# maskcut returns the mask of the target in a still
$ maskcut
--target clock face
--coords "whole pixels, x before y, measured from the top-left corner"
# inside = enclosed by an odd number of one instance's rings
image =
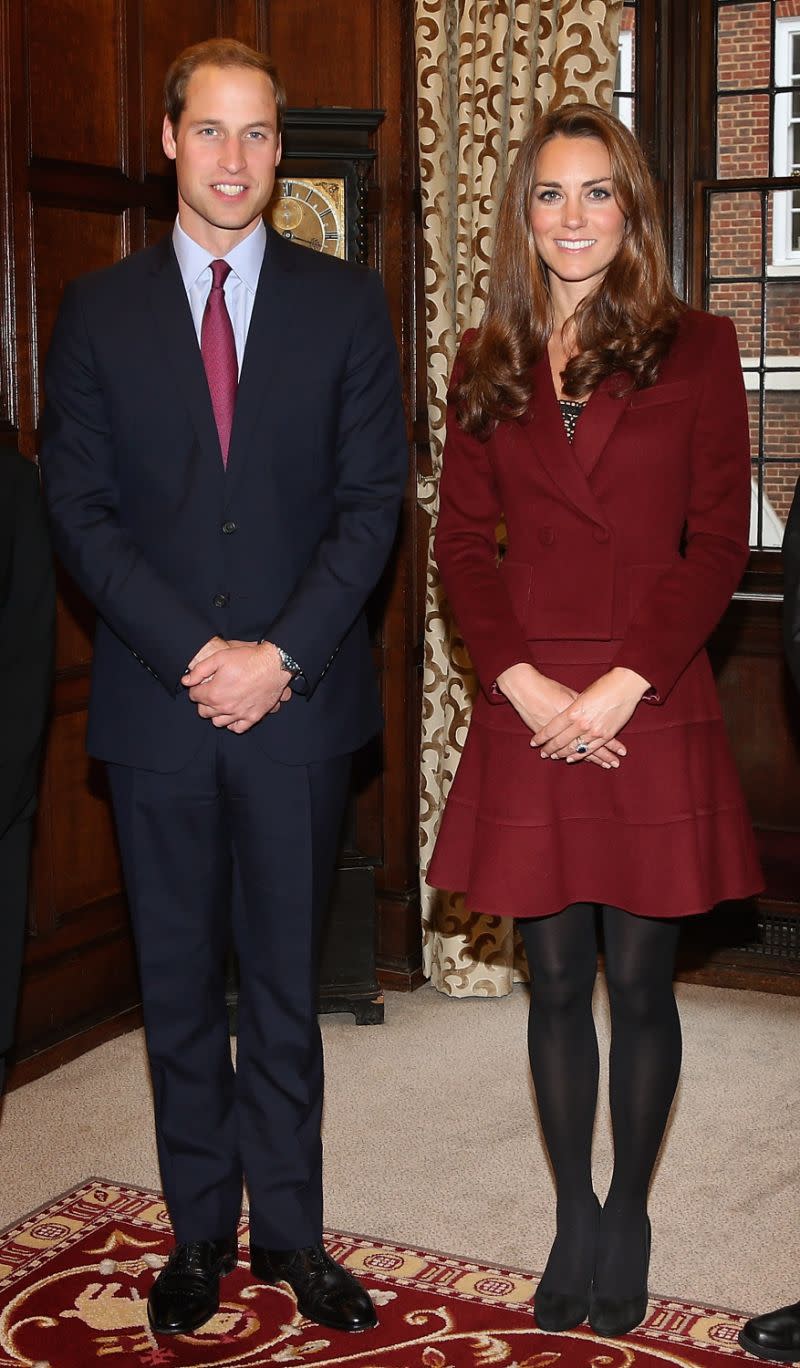
[[[276,180],[276,193],[269,209],[270,220],[274,229],[287,239],[340,258],[345,257],[345,184],[342,178],[306,177],[302,178],[282,177]]]

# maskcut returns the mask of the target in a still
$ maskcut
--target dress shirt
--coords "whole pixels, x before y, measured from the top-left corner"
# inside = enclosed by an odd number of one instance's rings
[[[233,328],[239,373],[240,374],[247,336],[267,240],[263,220],[259,220],[255,229],[222,258],[230,265],[231,270],[224,284],[225,301]],[[212,282],[210,264],[216,257],[198,244],[185,232],[176,218],[172,239],[182,278],[187,294],[197,337],[200,343],[202,321]]]
[[[231,270],[223,286],[226,304],[233,328],[239,373],[241,374],[242,361],[267,239],[265,226],[262,218],[252,233],[223,257],[216,258],[192,239],[183,229],[177,217],[171,238],[187,294],[198,341],[200,345],[202,322],[212,283],[211,261],[223,258],[230,265]],[[292,659],[291,664],[296,672],[289,685],[295,692],[304,693],[308,686],[301,668]]]

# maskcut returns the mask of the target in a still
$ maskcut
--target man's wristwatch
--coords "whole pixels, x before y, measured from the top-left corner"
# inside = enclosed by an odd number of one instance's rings
[[[282,648],[276,645],[282,668],[294,676],[302,674],[302,669],[292,657]]]
[[[258,640],[259,645],[268,643],[273,645],[278,653],[282,669],[292,674],[294,677],[302,675],[302,669],[292,657],[282,648],[276,643],[272,642],[270,638],[266,637]]]

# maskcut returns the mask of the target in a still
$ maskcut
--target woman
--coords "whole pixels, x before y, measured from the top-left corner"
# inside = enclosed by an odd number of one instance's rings
[[[681,1036],[671,977],[681,919],[762,887],[752,834],[730,753],[704,645],[735,590],[748,554],[749,478],[748,419],[733,324],[683,307],[670,286],[652,181],[637,142],[617,119],[589,105],[569,105],[539,119],[517,154],[501,208],[487,306],[480,329],[465,335],[452,380],[435,555],[481,685],[465,750],[447,804],[428,878],[436,886],[464,889],[471,909],[518,918],[533,981],[528,1045],[538,1105],[557,1188],[556,1238],[534,1300],[538,1323],[547,1330],[567,1330],[587,1318],[599,1335],[624,1335],[645,1315],[650,1239],[646,1194],[680,1071]],[[610,1100],[615,1152],[612,1182],[601,1210],[591,1182],[591,1144],[599,1059],[590,1001],[596,972],[594,906],[601,906],[611,1019]],[[499,563],[495,529],[505,518],[508,551]]]

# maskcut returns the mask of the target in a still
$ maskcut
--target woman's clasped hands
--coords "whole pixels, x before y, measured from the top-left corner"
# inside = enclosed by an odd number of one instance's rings
[[[565,759],[568,764],[589,761],[606,769],[616,769],[628,752],[617,735],[627,723],[650,684],[635,671],[615,666],[580,693],[542,674],[529,664],[521,663],[509,668],[498,677],[497,685],[532,732],[531,746],[540,748],[542,758]]]

